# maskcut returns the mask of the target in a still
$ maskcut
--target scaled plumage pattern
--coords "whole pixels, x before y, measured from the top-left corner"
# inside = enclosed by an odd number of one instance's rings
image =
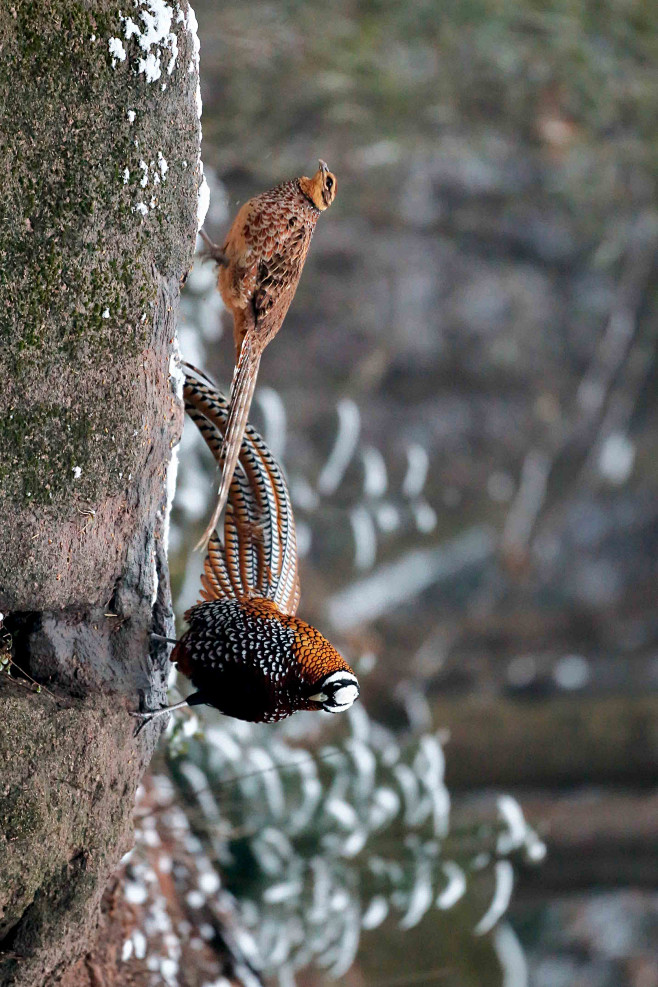
[[[231,481],[224,525],[224,543],[214,532],[210,540],[202,578],[202,601],[184,614],[190,626],[172,651],[172,659],[198,690],[178,706],[207,703],[236,718],[257,722],[274,722],[302,709],[338,712],[348,709],[360,694],[357,680],[350,667],[320,632],[295,616],[300,597],[294,520],[287,485],[278,466],[259,434],[248,425],[240,448],[239,465]],[[184,392],[186,410],[196,424],[215,457],[219,457],[229,411],[228,402],[208,384],[187,373]],[[136,715],[145,720],[167,713],[168,709]]]
[[[298,285],[316,223],[321,213],[334,201],[337,181],[324,161],[320,161],[318,170],[312,178],[302,177],[284,183],[251,199],[240,208],[221,249],[206,239],[209,246],[208,255],[218,262],[218,287],[225,305],[233,317],[236,360],[224,446],[220,463],[222,474],[215,508],[199,546],[208,542],[226,502],[247,420],[263,350],[280,329]]]

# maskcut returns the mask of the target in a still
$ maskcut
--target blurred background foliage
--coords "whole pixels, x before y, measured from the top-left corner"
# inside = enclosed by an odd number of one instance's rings
[[[656,323],[658,7],[638,0],[523,2],[295,2],[216,5],[203,0],[195,5],[200,27],[204,148],[213,198],[205,229],[219,242],[241,201],[326,159],[339,178],[336,203],[320,221],[297,296],[280,334],[264,356],[253,417],[288,473],[302,553],[302,616],[319,626],[357,666],[370,725],[407,751],[439,734],[445,750],[446,829],[437,846],[432,901],[444,886],[440,863],[485,861],[495,891],[497,798],[513,796],[549,847],[541,867],[522,870],[509,918],[481,940],[472,935],[488,895],[462,910],[428,910],[415,932],[393,933],[408,904],[402,896],[380,932],[370,931],[345,982],[622,987],[658,984],[655,779],[658,764],[656,618],[657,487]],[[272,908],[273,885],[296,886],[287,868],[267,878],[244,832],[275,830],[287,846],[280,818],[262,819],[268,796],[257,787],[228,801],[217,795],[224,849],[213,840],[206,848],[245,908],[254,935],[287,936],[283,973],[297,967],[311,887]],[[200,559],[191,550],[206,518],[214,481],[213,466],[186,430],[170,549],[178,615],[196,599]],[[208,266],[196,265],[185,291],[180,337],[182,354],[228,387],[233,349]],[[187,736],[173,743],[172,766],[202,841],[208,841],[208,821],[184,766],[223,786],[233,726],[223,720],[200,741]],[[326,743],[348,744],[352,726],[299,715],[264,739],[257,733],[240,734],[238,746],[246,770],[253,751],[276,744],[317,757]],[[379,839],[375,828],[351,865],[329,855],[359,907],[368,907],[360,881]],[[314,828],[289,857],[298,869],[321,857],[322,829]],[[347,757],[341,800],[358,814]],[[331,776],[318,769],[317,780],[331,801]],[[471,841],[456,849],[455,819]],[[323,974],[306,972],[301,983],[321,983]],[[489,831],[478,815],[487,804]]]

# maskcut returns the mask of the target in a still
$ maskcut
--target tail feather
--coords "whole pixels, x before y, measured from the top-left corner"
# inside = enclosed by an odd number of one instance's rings
[[[222,598],[239,598],[251,595],[251,588],[256,584],[257,558],[256,546],[250,538],[241,538],[237,541],[238,565],[234,549],[229,556],[215,531],[209,541],[202,579],[203,590],[202,597],[207,600]],[[224,397],[206,384],[195,379],[188,374],[185,381],[184,392],[186,412],[197,427],[217,462],[221,462],[221,455],[229,405]],[[247,531],[259,515],[259,507],[255,499],[253,483],[249,475],[242,469],[237,469],[230,486],[229,501],[230,510],[226,513],[224,539],[227,550],[233,549],[235,538],[227,538],[227,529],[231,530],[237,527]],[[196,368],[186,365],[197,374],[202,375]]]
[[[208,551],[204,564],[204,571],[201,577],[202,589],[201,598],[206,601],[217,599],[231,599],[233,595],[231,580],[227,568],[224,549],[216,533],[212,534],[209,542]]]
[[[294,615],[299,601],[298,566],[294,518],[287,485],[281,469],[260,435],[247,423],[239,454],[239,465],[231,482],[225,519],[223,546],[216,533],[210,539],[202,582],[204,599],[261,597],[271,599],[282,612]],[[229,412],[229,402],[209,383],[187,374],[184,389],[186,410],[199,429],[216,460],[220,463]],[[200,371],[188,366],[199,378],[204,376]]]
[[[297,556],[295,523],[288,488],[281,469],[258,433],[251,432],[249,437],[256,455],[255,464],[258,486],[267,502],[268,532],[268,552],[259,583],[261,595],[273,599],[285,613],[294,614],[294,594],[297,581]]]
[[[242,345],[232,384],[228,420],[221,454],[222,475],[214,511],[207,527],[196,548],[201,548],[205,546],[216,527],[222,510],[228,498],[231,482],[239,457],[242,440],[246,427],[260,362],[260,355],[247,334]]]
[[[232,509],[230,503],[227,509],[227,516],[224,529],[224,549],[228,572],[234,591],[233,596],[239,599],[248,597],[250,588],[242,565],[243,557],[241,550],[242,539],[236,526],[233,522]]]

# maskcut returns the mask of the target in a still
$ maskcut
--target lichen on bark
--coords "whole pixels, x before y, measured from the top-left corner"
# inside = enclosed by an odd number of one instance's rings
[[[114,65],[108,46],[111,36],[124,36],[118,4],[108,1],[89,4],[67,0],[24,0],[0,14],[2,121],[5,148],[0,167],[3,195],[0,249],[0,341],[4,356],[0,377],[0,508],[9,501],[20,509],[10,529],[10,553],[19,537],[35,541],[37,604],[52,593],[52,603],[65,602],[49,571],[56,568],[57,553],[50,550],[43,520],[66,517],[76,530],[75,505],[96,509],[109,499],[122,498],[132,480],[151,461],[151,448],[166,437],[169,427],[145,390],[154,373],[162,392],[168,389],[170,339],[156,339],[155,315],[161,284],[172,303],[191,258],[195,228],[199,126],[195,108],[196,72],[187,71],[194,58],[193,43],[183,21],[174,21],[179,55],[173,72],[150,84],[136,69],[142,54],[135,40],[126,40],[127,59]],[[0,600],[9,577],[0,557]],[[68,596],[79,600],[79,585]]]

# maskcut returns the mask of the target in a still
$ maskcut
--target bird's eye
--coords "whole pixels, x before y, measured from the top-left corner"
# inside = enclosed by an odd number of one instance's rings
[[[327,189],[330,190],[333,186],[333,178],[329,175],[326,179],[325,184]]]

